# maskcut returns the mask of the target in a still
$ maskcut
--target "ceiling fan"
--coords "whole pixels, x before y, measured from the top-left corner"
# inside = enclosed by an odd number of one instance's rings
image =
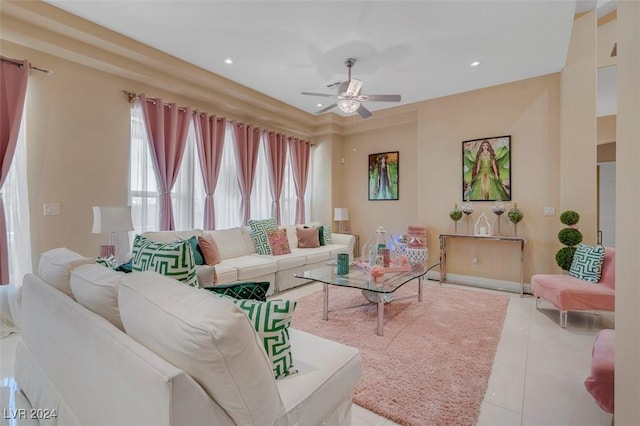
[[[344,82],[340,82],[329,85],[329,88],[338,87],[338,94],[330,94],[307,92],[303,92],[300,94],[313,96],[330,97],[337,99],[336,102],[316,112],[317,115],[328,111],[336,107],[346,113],[351,113],[356,112],[363,118],[368,118],[373,114],[361,103],[367,101],[397,102],[401,101],[401,95],[365,95],[360,93],[363,85],[362,81],[351,77],[351,69],[356,61],[354,58],[346,58],[345,65],[348,69],[348,80]]]

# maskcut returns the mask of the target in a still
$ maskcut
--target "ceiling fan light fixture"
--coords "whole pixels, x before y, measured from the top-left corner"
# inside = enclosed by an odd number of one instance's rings
[[[361,105],[359,101],[354,99],[342,99],[337,102],[337,105],[339,109],[345,113],[352,113],[356,111],[357,111],[360,106]]]

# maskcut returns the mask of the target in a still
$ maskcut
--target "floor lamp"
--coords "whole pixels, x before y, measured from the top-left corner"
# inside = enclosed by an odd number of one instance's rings
[[[100,252],[99,256],[103,258],[116,255],[116,247],[117,237],[115,233],[134,230],[132,222],[130,206],[93,206],[93,224],[92,233],[109,233],[109,244],[100,246]]]
[[[349,221],[349,219],[348,208],[334,208],[334,216],[333,220],[339,223],[339,233],[344,233],[344,222]]]

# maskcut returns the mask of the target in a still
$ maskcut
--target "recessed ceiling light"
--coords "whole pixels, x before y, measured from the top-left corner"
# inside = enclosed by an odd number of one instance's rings
[[[323,105],[322,103],[319,103],[315,106],[320,107],[324,106]]]
[[[481,62],[479,61],[475,61],[470,64],[471,67],[475,67],[481,64]]]
[[[230,58],[226,58],[224,61],[225,63],[231,65],[229,64],[233,64],[233,60]]]

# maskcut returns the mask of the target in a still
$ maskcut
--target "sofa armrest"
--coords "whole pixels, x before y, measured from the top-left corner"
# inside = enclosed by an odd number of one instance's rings
[[[355,243],[355,236],[350,234],[348,234],[332,233],[332,241],[335,245],[336,244],[344,245],[349,247],[349,253],[352,253]]]

